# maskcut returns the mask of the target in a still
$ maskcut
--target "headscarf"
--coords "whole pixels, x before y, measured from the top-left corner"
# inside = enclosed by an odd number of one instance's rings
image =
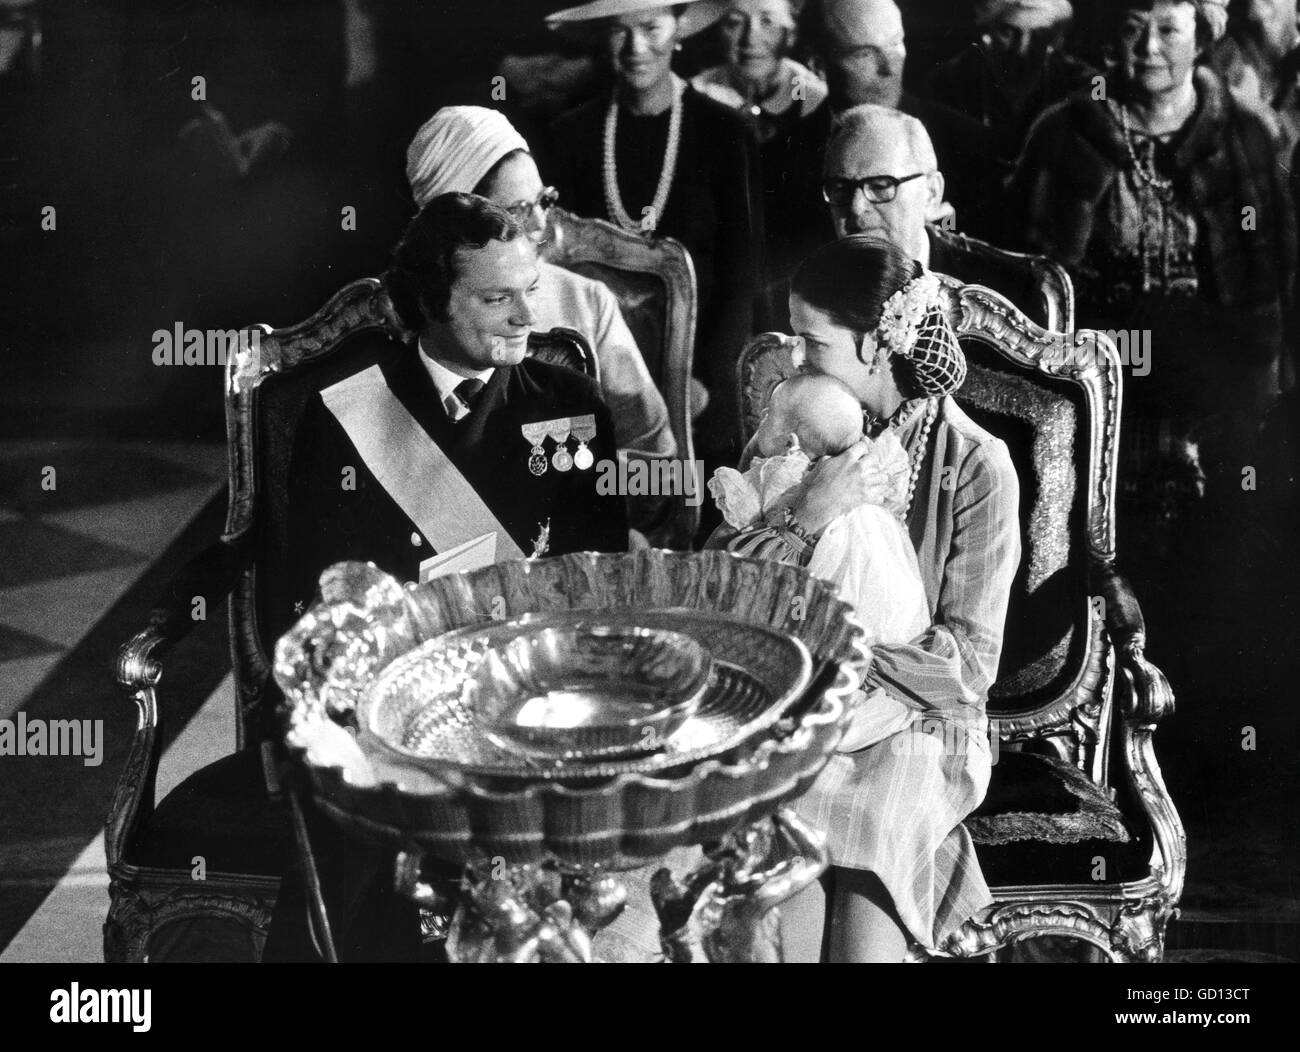
[[[495,110],[474,106],[443,107],[419,129],[408,148],[406,173],[415,202],[421,208],[436,196],[450,192],[471,193],[500,160],[518,150],[529,151],[528,144],[504,115]]]

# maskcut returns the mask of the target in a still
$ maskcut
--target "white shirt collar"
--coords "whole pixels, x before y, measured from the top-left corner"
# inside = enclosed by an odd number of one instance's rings
[[[456,387],[467,379],[476,378],[487,384],[495,370],[491,367],[466,377],[452,371],[434,359],[425,349],[421,339],[418,343],[420,360],[432,380],[444,407],[454,419],[458,416],[447,404],[449,396],[454,395]]]

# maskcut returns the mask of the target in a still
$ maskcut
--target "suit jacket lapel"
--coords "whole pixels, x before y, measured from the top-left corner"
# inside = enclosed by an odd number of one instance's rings
[[[514,368],[496,368],[481,394],[470,416],[458,424],[452,423],[429,373],[420,361],[418,348],[412,342],[406,351],[382,367],[390,388],[426,432],[452,457],[479,444],[483,440],[487,419],[493,409],[505,404],[507,387]]]
[[[471,449],[480,445],[484,437],[487,420],[494,410],[506,404],[509,381],[514,372],[514,368],[497,368],[482,391],[470,416],[452,428],[456,445],[461,449]],[[518,442],[524,442],[521,435]]]

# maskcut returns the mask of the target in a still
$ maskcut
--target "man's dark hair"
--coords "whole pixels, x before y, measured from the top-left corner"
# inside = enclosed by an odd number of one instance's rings
[[[430,321],[447,321],[451,288],[458,275],[458,254],[465,250],[479,250],[492,241],[510,242],[524,235],[523,229],[507,211],[481,197],[459,192],[439,195],[428,202],[406,229],[395,250],[384,282],[400,320],[409,329],[419,331]]]

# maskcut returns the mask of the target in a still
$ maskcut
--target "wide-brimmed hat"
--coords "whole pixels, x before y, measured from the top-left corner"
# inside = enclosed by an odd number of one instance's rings
[[[665,3],[660,0],[594,0],[588,3],[554,12],[546,17],[547,27],[573,39],[589,43],[597,37],[600,22],[610,18],[652,10],[685,7],[679,18],[679,37],[688,37],[704,30],[719,20],[729,7],[729,0],[689,0],[684,4]]]

